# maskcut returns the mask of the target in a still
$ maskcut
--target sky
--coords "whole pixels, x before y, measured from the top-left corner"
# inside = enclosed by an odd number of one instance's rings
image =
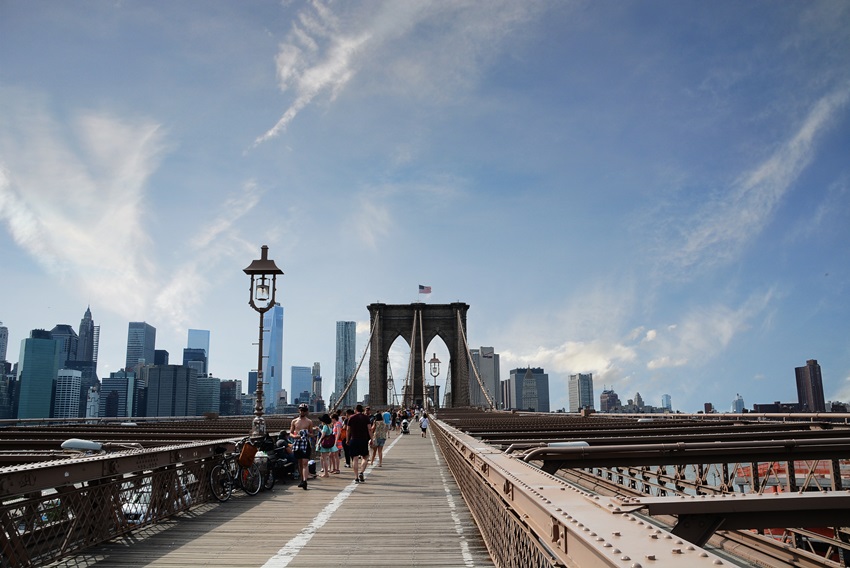
[[[245,379],[256,363],[257,314],[249,307],[246,268],[264,245],[281,270],[277,297],[285,309],[284,368],[322,364],[326,399],[333,389],[336,320],[358,322],[357,358],[365,352],[371,303],[468,303],[468,344],[496,348],[503,380],[516,367],[543,367],[550,377],[551,409],[568,407],[568,375],[592,372],[596,402],[604,386],[660,407],[662,394],[670,393],[674,408],[692,413],[708,402],[725,411],[738,393],[747,404],[797,400],[793,368],[819,360],[827,400],[850,400],[850,4],[844,1],[450,1],[58,1],[0,0],[0,320],[9,330],[9,361],[31,330],[66,323],[77,327],[88,305],[101,332],[98,371],[101,378],[124,365],[128,321],[146,321],[157,328],[157,346],[179,362],[189,329],[210,329],[210,369],[216,377]],[[392,347],[392,374],[402,383],[410,349],[400,340]],[[438,339],[426,349],[446,363],[449,351]],[[366,363],[357,380],[361,395],[367,388]],[[431,295],[418,295],[418,285],[432,286]]]

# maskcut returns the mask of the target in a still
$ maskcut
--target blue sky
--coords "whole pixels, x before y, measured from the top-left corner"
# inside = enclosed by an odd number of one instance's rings
[[[243,378],[255,364],[256,315],[248,305],[246,268],[264,243],[285,273],[278,292],[285,310],[284,366],[323,364],[326,397],[332,391],[336,320],[358,321],[358,357],[367,339],[369,303],[468,302],[469,344],[493,346],[501,355],[503,379],[515,366],[542,366],[550,375],[552,408],[567,406],[568,374],[593,372],[597,400],[603,384],[656,405],[669,392],[675,408],[695,412],[708,400],[724,411],[738,392],[751,403],[795,400],[794,368],[815,357],[822,366],[826,399],[850,401],[850,5],[846,2],[514,2],[274,2],[270,1],[86,2],[0,0],[0,319],[10,330],[9,360],[30,330],[68,322],[76,327],[88,304],[101,331],[100,376],[123,366],[128,321],[145,320],[157,328],[158,345],[179,360],[188,328],[211,329],[211,371],[221,378]],[[403,378],[407,359],[399,343],[393,350],[393,374]],[[439,342],[427,349],[446,361],[447,349]],[[430,297],[417,297],[419,283],[434,287]]]

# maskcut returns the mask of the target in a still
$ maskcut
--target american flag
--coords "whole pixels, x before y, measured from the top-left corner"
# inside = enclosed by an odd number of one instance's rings
[[[432,290],[431,291],[431,286],[427,286],[419,285],[419,294],[431,294]]]

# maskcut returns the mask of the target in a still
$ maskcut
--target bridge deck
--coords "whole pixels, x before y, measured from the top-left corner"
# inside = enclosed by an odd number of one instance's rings
[[[205,504],[178,518],[95,548],[54,565],[69,567],[94,566],[102,568],[148,566],[184,568],[192,565],[236,567],[399,566],[493,566],[482,539],[431,434],[424,440],[416,430],[409,435],[394,434],[386,443],[383,467],[369,466],[364,484],[354,484],[351,470],[343,467],[340,475],[311,480],[307,491],[298,488],[294,482],[279,484],[271,491],[250,497],[238,492],[229,502],[222,504]]]

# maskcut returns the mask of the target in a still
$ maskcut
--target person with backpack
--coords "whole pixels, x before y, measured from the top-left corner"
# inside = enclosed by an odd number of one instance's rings
[[[331,466],[331,452],[336,453],[336,439],[331,426],[331,418],[328,414],[324,414],[319,418],[322,425],[320,429],[320,435],[317,444],[317,448],[320,455],[320,459],[322,471],[321,477],[326,478],[330,476]]]

